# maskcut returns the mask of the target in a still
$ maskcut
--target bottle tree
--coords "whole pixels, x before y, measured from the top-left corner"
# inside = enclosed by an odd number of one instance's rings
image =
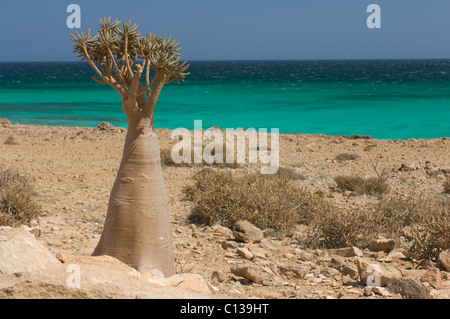
[[[187,74],[188,64],[180,61],[179,44],[175,40],[150,33],[142,37],[137,30],[138,25],[104,18],[100,20],[100,29],[96,35],[92,37],[90,29],[86,34],[82,32],[70,35],[73,42],[74,51],[81,60],[86,60],[98,76],[91,78],[96,82],[109,85],[120,94],[122,101],[122,108],[128,120],[128,126],[121,163],[111,192],[102,235],[92,256],[110,255],[133,267],[142,273],[157,268],[167,277],[175,273],[170,214],[167,196],[162,173],[159,147],[154,128],[154,110],[163,86],[172,81],[183,81]]]

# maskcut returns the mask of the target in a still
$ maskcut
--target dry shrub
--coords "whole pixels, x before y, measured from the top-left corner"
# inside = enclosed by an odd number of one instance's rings
[[[31,220],[35,218],[40,214],[41,208],[36,202],[34,188],[29,179],[17,173],[10,170],[0,171],[0,225],[5,225],[14,227],[20,224],[26,224]]]
[[[5,140],[4,144],[7,145],[17,145],[19,144],[13,136],[10,136]]]
[[[444,193],[450,194],[450,175],[448,176],[447,177],[443,183]]]
[[[296,186],[288,179],[284,177],[274,178],[267,178],[257,175],[236,176],[229,172],[222,172],[209,169],[205,169],[194,175],[194,185],[184,187],[185,199],[193,202],[193,207],[190,217],[191,221],[210,225],[217,223],[230,227],[240,220],[247,220],[262,229],[270,228],[278,232],[284,232],[290,230],[299,222],[308,223],[315,215],[320,214],[330,206],[322,198]]]
[[[335,181],[339,190],[344,191],[352,191],[359,195],[365,194],[380,197],[385,194],[388,193],[390,188],[385,179],[380,177],[375,177],[363,178],[359,176],[345,176],[339,175],[334,178]]]
[[[359,158],[360,157],[359,155],[346,153],[340,153],[342,154],[338,154],[335,158],[335,160],[340,161],[344,161],[355,160]]]
[[[382,222],[384,231],[388,236],[395,237],[402,235],[404,228],[408,226],[410,229],[408,236],[411,241],[408,250],[408,254],[415,259],[436,259],[441,251],[446,249],[450,249],[450,199],[438,199],[409,196],[405,198],[398,196],[383,199],[377,207],[378,213],[383,216]]]
[[[281,178],[285,178],[289,180],[295,181],[296,180],[306,180],[306,178],[304,175],[297,172],[294,169],[282,167],[279,167],[276,173],[274,174],[259,174],[264,177]]]
[[[323,211],[321,215],[316,215],[311,228],[307,245],[312,248],[316,248],[320,247],[329,249],[347,247],[351,246],[364,247],[368,245],[373,238],[375,238],[380,231],[380,215],[371,210],[347,210],[331,209]]]
[[[441,251],[450,249],[450,219],[448,213],[447,216],[427,216],[417,225],[413,227],[412,236],[412,242],[407,251],[409,256],[415,259],[422,259],[437,260]]]

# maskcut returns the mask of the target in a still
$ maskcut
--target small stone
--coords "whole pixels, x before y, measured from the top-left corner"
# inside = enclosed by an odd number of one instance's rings
[[[372,288],[368,286],[367,286],[363,288],[363,295],[366,296],[372,296],[373,294]]]
[[[238,247],[238,243],[234,241],[228,240],[224,240],[226,241],[222,241],[221,246],[222,248],[226,250],[227,249],[232,248],[230,249],[236,248]]]
[[[208,287],[213,294],[215,294],[219,292],[220,290],[219,288],[212,285],[211,283],[207,282],[206,282]]]
[[[354,268],[348,266],[344,266],[342,269],[341,273],[345,276],[347,275],[354,280],[356,280],[359,276],[358,270]]]
[[[197,292],[206,294],[211,293],[211,291],[207,283],[201,275],[197,274],[186,273],[184,274],[177,274],[165,279],[173,286],[178,287],[185,289],[191,290]]]
[[[450,250],[449,249],[442,251],[439,255],[439,261],[440,265],[441,265],[448,271],[450,271]]]
[[[219,282],[223,282],[226,281],[227,277],[223,272],[215,270],[212,274],[212,278],[216,278]]]
[[[29,226],[32,227],[37,227],[38,225],[37,221],[33,219],[31,221],[30,219]]]
[[[254,265],[239,265],[234,267],[233,268],[232,266],[231,271],[234,275],[246,278],[256,283],[257,283],[261,284],[263,280],[270,280],[272,276],[271,274],[262,267]]]
[[[364,255],[362,251],[357,247],[346,247],[344,248],[327,250],[328,253],[331,254],[337,255],[343,257],[356,257],[354,256],[360,257]]]
[[[248,249],[239,247],[238,249],[237,247],[237,254],[242,257],[249,260],[253,259],[254,257],[253,253],[251,253]]]
[[[56,257],[60,262],[65,263],[70,263],[70,262],[73,258],[72,254],[68,251],[61,251],[56,254]]]
[[[392,295],[391,294],[386,288],[382,287],[372,287],[372,290],[374,293],[384,297],[388,297]]]
[[[421,279],[422,282],[426,282],[436,289],[438,289],[442,287],[442,277],[439,269],[435,268],[432,268],[428,269],[424,276]]]
[[[338,270],[340,270],[342,269],[344,265],[344,261],[342,257],[338,256],[335,256],[331,258],[330,263],[330,267],[332,267]]]

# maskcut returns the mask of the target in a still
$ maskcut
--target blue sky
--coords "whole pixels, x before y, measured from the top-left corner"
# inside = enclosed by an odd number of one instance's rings
[[[67,29],[66,20],[69,15],[66,11],[68,5],[74,3],[81,7],[81,30],[97,30],[99,17],[107,16],[139,23],[141,33],[151,32],[173,36],[183,44],[183,58],[190,60],[248,60],[271,59],[377,59],[420,58],[450,58],[450,0],[250,0],[160,0],[107,0],[41,0],[37,1],[3,0],[0,4],[0,61],[76,61],[70,45],[69,34],[77,29]],[[366,8],[371,2],[381,6],[381,29],[369,29],[366,24],[367,17]]]

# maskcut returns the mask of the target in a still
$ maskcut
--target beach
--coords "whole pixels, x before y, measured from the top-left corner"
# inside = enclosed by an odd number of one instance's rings
[[[40,241],[54,254],[65,253],[74,256],[90,256],[99,239],[106,213],[109,195],[119,166],[126,129],[113,127],[105,130],[89,127],[44,126],[12,124],[4,120],[0,126],[0,166],[4,169],[12,169],[34,180],[38,201],[42,206],[43,214],[29,226],[38,227],[41,231]],[[177,272],[186,272],[200,274],[214,285],[220,293],[241,297],[284,298],[399,298],[394,294],[382,295],[378,294],[364,295],[364,285],[345,285],[341,273],[322,274],[319,269],[331,261],[330,255],[322,250],[307,250],[299,244],[306,227],[299,225],[289,236],[265,238],[261,243],[238,244],[237,248],[245,248],[260,255],[251,262],[271,269],[276,273],[275,280],[269,284],[241,283],[230,271],[230,267],[249,260],[244,259],[231,248],[226,250],[221,247],[221,243],[232,237],[226,227],[198,225],[188,222],[191,203],[183,200],[182,187],[193,183],[193,176],[201,167],[163,166],[163,173],[171,210]],[[343,209],[363,208],[380,200],[373,196],[338,191],[334,179],[337,175],[357,175],[363,177],[375,177],[381,173],[390,187],[389,195],[404,196],[444,197],[442,183],[450,173],[450,138],[394,140],[380,140],[359,136],[338,136],[299,134],[280,134],[280,167],[290,168],[304,177],[293,182],[320,196],[334,205]],[[291,263],[299,259],[301,254],[305,255],[303,261],[315,265],[309,273],[314,275],[293,278],[279,270],[279,264]],[[448,272],[440,268],[441,283],[439,287],[423,284],[431,289],[435,297],[449,296],[450,290]],[[171,130],[156,129],[161,149],[169,149],[176,143],[170,139]],[[259,169],[249,163],[238,169],[219,168],[243,175],[254,173]],[[387,263],[406,271],[411,264],[405,260],[393,257]],[[381,252],[364,251],[364,257],[380,262],[389,255]],[[351,268],[356,268],[354,259],[345,258],[344,263]],[[218,281],[213,272],[224,274],[229,279]],[[352,154],[357,156],[341,160],[338,154]],[[431,268],[440,267],[435,260]],[[420,277],[430,268],[423,268]]]

